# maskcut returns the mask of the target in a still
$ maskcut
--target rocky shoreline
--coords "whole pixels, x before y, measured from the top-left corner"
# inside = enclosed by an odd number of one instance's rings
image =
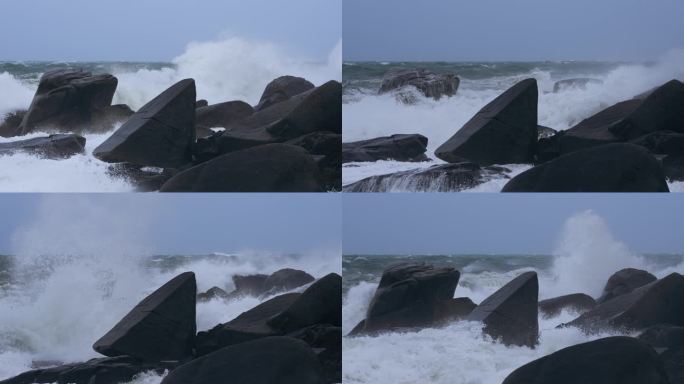
[[[29,109],[9,113],[0,124],[0,137],[14,137],[41,132],[55,133],[49,136],[0,144],[0,156],[24,151],[49,159],[67,158],[85,151],[85,134],[107,132],[121,124],[111,136],[92,152],[97,159],[112,164],[110,175],[124,178],[142,191],[191,192],[313,192],[341,190],[341,83],[330,81],[318,87],[303,78],[288,76],[279,77],[268,84],[256,106],[240,101],[229,101],[210,105],[204,100],[197,100],[194,79],[184,79],[173,85],[136,111],[126,105],[111,105],[118,82],[116,77],[108,74],[96,75],[82,70],[62,69],[44,73]]]

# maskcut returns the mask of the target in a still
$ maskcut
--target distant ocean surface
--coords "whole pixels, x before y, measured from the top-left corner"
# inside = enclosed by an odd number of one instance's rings
[[[343,170],[343,185],[349,184],[369,176],[425,167],[444,162],[434,156],[433,151],[449,138],[485,105],[514,84],[526,78],[536,78],[539,88],[539,124],[563,131],[608,106],[633,97],[675,78],[684,80],[684,51],[672,51],[660,59],[645,63],[611,62],[579,62],[575,61],[545,62],[343,62],[343,140],[347,142],[400,133],[419,133],[429,138],[427,155],[434,161],[422,163],[406,163],[393,161],[347,164]],[[401,104],[392,94],[377,95],[383,76],[390,68],[412,68],[421,67],[437,73],[454,73],[462,80],[456,95],[436,101],[414,92],[419,103],[412,105]],[[567,87],[554,94],[553,89],[555,81],[571,78],[594,78],[601,82],[581,87]],[[508,179],[500,178],[476,187],[473,191],[498,192]],[[513,176],[529,168],[529,165],[507,164]],[[684,190],[684,183],[671,183],[671,190]]]

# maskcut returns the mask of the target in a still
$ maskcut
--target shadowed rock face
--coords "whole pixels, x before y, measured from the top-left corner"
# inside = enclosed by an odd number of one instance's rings
[[[226,127],[238,120],[243,119],[253,114],[253,108],[248,104],[242,101],[229,101],[227,102],[219,103],[196,108],[196,122],[197,128],[205,128]]]
[[[539,302],[539,311],[546,317],[554,317],[561,313],[562,310],[571,310],[580,312],[584,312],[595,307],[596,301],[591,297],[585,294],[578,293],[576,294],[571,294],[549,299],[543,300]]]
[[[483,332],[507,345],[515,345],[533,347],[538,343],[538,281],[536,272],[526,272],[517,277],[483,301],[467,316],[466,320],[484,322]]]
[[[93,155],[103,161],[115,163],[120,162],[127,162],[140,165],[153,166],[165,168],[174,168],[182,166],[192,161],[192,146],[195,141],[195,84],[193,79],[186,79],[177,83],[146,104],[104,142],[94,150]]]
[[[484,107],[459,130],[435,151],[435,155],[445,161],[452,163],[469,161],[482,165],[522,163],[533,163],[538,134],[537,127],[537,110],[538,92],[536,79],[526,79],[510,88]]]
[[[615,273],[609,278],[601,296],[597,301],[599,304],[612,299],[618,296],[632,292],[636,288],[643,286],[657,280],[655,276],[646,271],[630,268],[625,268]]]
[[[262,339],[243,343],[223,348],[217,351],[194,360],[179,367],[172,371],[162,380],[162,384],[212,384],[229,382],[234,383],[267,384],[322,384],[322,368],[317,356],[309,346],[302,341],[288,337],[269,337]]]
[[[191,271],[179,275],[165,284],[140,302],[108,332],[93,345],[94,349],[101,354],[112,357],[125,355],[132,356],[145,361],[181,360],[192,355],[196,330],[195,313],[196,298],[197,294],[195,276]]]
[[[684,348],[684,326],[676,326],[663,324],[659,324],[648,328],[639,335],[638,339],[650,345],[655,348]]]
[[[412,86],[416,88],[425,96],[438,100],[444,96],[449,97],[456,94],[460,81],[455,75],[447,74],[438,75],[422,68],[414,69],[399,69],[389,70],[385,75],[378,94],[382,94],[408,86]]]
[[[569,384],[669,384],[665,370],[655,351],[647,345],[633,338],[620,336],[601,339],[569,347],[533,361],[515,370],[504,380],[502,384],[540,384],[544,383]]]
[[[381,160],[414,161],[425,161],[429,160],[425,154],[428,141],[427,137],[417,134],[398,134],[387,137],[380,137],[361,141],[342,143],[342,162],[371,162]]]
[[[286,100],[296,95],[307,91],[315,87],[312,83],[300,77],[290,76],[281,76],[268,84],[263,93],[258,104],[255,108],[257,111]]]
[[[54,134],[47,137],[41,137],[5,143],[0,143],[0,156],[6,154],[11,154],[17,152],[26,152],[35,154],[50,159],[62,159],[67,158],[85,151],[85,147],[86,139],[81,136],[73,134]]]
[[[669,191],[661,164],[645,148],[630,144],[616,143],[577,151],[563,155],[551,161],[534,167],[516,176],[507,183],[501,191],[505,192],[665,192]]]

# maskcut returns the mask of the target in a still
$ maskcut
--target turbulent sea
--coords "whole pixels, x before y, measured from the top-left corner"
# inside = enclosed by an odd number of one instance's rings
[[[343,170],[343,186],[366,177],[412,169],[428,167],[443,162],[434,156],[433,151],[449,138],[486,104],[518,81],[531,77],[537,80],[539,88],[539,124],[559,130],[570,128],[582,120],[611,105],[638,95],[674,78],[684,81],[684,51],[672,51],[657,60],[646,63],[602,62],[428,62],[344,62],[343,67],[343,140],[347,142],[400,133],[419,133],[429,138],[427,155],[433,160],[422,163],[409,163],[393,161],[346,164]],[[377,96],[385,72],[394,67],[409,68],[422,67],[437,73],[455,73],[461,80],[456,96],[435,101],[414,92],[418,102],[413,105],[401,104],[392,93]],[[569,87],[554,93],[553,88],[555,81],[571,78],[590,78],[601,80],[601,84],[588,84],[585,88]],[[472,191],[499,192],[507,180],[502,177],[478,186]],[[511,177],[529,168],[529,165],[507,164]],[[684,190],[684,183],[669,183],[672,191]],[[396,192],[403,192],[402,185],[397,185]]]
[[[242,252],[235,254],[215,254],[191,256],[177,255],[142,257],[104,257],[64,255],[25,257],[0,256],[0,381],[30,369],[72,362],[80,362],[101,356],[92,349],[92,344],[103,335],[145,296],[182,271],[195,271],[199,293],[216,285],[229,291],[233,289],[231,276],[238,274],[269,273],[285,267],[301,269],[319,278],[331,272],[340,273],[340,256],[317,254],[313,255],[297,255]],[[197,304],[197,331],[209,329],[220,323],[228,321],[269,298],[247,297],[227,302],[218,299]],[[134,380],[134,384],[158,384],[163,376],[152,374],[144,374]]]
[[[236,37],[216,41],[191,43],[184,52],[167,63],[93,62],[0,62],[0,119],[4,119],[4,115],[17,109],[28,109],[42,74],[49,70],[67,68],[80,68],[97,73],[112,73],[119,81],[113,104],[126,104],[136,110],[173,84],[185,78],[195,78],[198,99],[206,99],[210,104],[232,100],[242,100],[256,106],[266,85],[275,78],[284,75],[303,76],[316,85],[320,85],[330,80],[341,80],[341,40],[330,52],[327,58],[314,59],[301,57],[285,51],[269,43],[251,41]],[[86,153],[63,160],[48,160],[21,153],[10,156],[0,156],[0,191],[33,192],[113,192],[132,191],[134,187],[126,180],[112,176],[107,172],[108,164],[95,159],[91,151],[111,135],[111,131],[101,134],[86,134]],[[5,142],[47,135],[39,132],[18,138],[0,138],[0,142]]]
[[[637,254],[632,252],[621,242],[613,238],[603,221],[593,213],[587,212],[568,219],[557,249],[550,255],[487,255],[465,254],[443,255],[344,255],[343,260],[343,334],[347,334],[363,317],[385,267],[395,263],[407,261],[422,262],[438,266],[452,266],[462,273],[454,297],[469,297],[477,304],[522,272],[535,270],[539,276],[539,300],[582,291],[594,297],[600,296],[604,285],[610,275],[622,268],[633,267],[647,270],[660,278],[673,272],[684,273],[684,254]],[[442,328],[426,329],[411,333],[387,333],[374,337],[343,337],[343,382],[351,384],[415,384],[422,383],[457,384],[500,384],[508,374],[520,366],[565,347],[611,335],[607,333],[588,336],[574,328],[555,329],[557,325],[574,319],[578,314],[564,311],[557,316],[549,318],[539,317],[540,343],[536,349],[521,347],[507,347],[483,336],[481,323],[461,321]]]

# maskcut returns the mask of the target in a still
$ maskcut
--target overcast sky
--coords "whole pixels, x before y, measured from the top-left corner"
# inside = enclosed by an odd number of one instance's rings
[[[214,40],[223,34],[272,42],[300,54],[325,59],[341,37],[341,0],[293,0],[285,1],[263,0],[202,0],[70,0],[66,1],[44,0],[3,0],[2,5],[2,20],[0,24],[0,60],[8,61],[23,60],[53,60],[168,61],[182,53],[189,42]]]
[[[279,252],[305,252],[315,250],[339,251],[341,247],[341,196],[336,194],[76,194],[0,194],[0,254],[16,254],[28,249],[40,252],[68,252],[72,249],[85,250],[100,250],[102,244],[121,249],[144,249],[154,253],[191,254],[211,252],[228,252],[246,250],[263,250]]]
[[[572,60],[646,60],[653,59],[673,48],[684,48],[684,0],[646,0],[476,0],[344,0],[343,7],[344,59],[350,61],[479,61]]]
[[[414,253],[437,254],[479,253],[514,254],[548,254],[556,248],[565,222],[571,215],[591,209],[605,220],[614,238],[625,243],[635,252],[684,252],[684,237],[681,232],[684,227],[684,194],[447,194],[344,194],[343,248],[345,254],[409,254]]]

